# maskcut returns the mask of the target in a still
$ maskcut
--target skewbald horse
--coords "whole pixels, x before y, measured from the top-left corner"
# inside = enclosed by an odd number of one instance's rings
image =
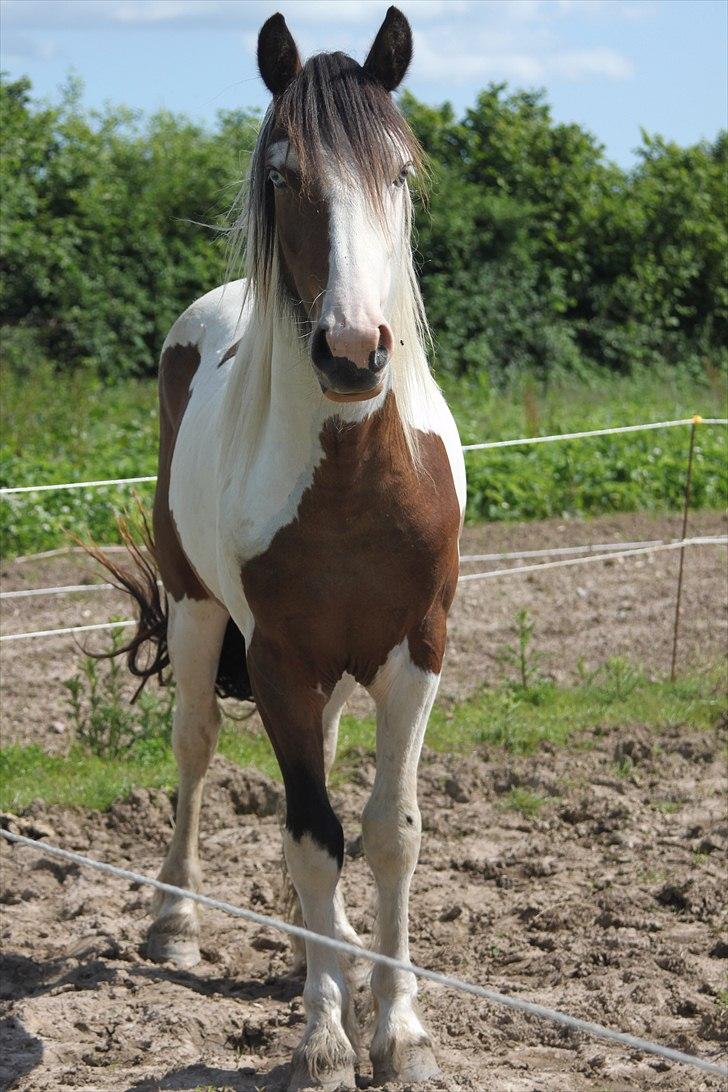
[[[411,28],[400,10],[391,7],[362,66],[342,53],[316,55],[303,64],[282,15],[271,16],[258,35],[258,69],[273,97],[256,143],[239,228],[248,279],[225,284],[197,301],[175,322],[163,346],[159,380],[161,430],[158,482],[153,514],[154,552],[166,595],[161,601],[151,568],[145,578],[122,577],[141,609],[139,630],[126,649],[132,670],[145,677],[170,662],[178,685],[172,739],[180,774],[176,825],[160,879],[189,889],[199,887],[198,826],[205,773],[215,749],[220,722],[215,694],[254,698],[278,759],[285,786],[284,858],[308,929],[356,942],[337,887],[343,860],[344,834],[326,793],[342,707],[358,681],[377,703],[376,779],[363,815],[363,847],[378,889],[378,948],[387,955],[408,961],[408,895],[422,836],[415,781],[424,732],[439,683],[448,612],[457,584],[465,476],[457,427],[426,365],[427,328],[412,263],[408,177],[420,162],[420,148],[390,96],[406,74],[412,52]],[[336,953],[308,943],[304,1000],[308,1026],[292,1062],[290,1089],[354,1087],[355,1034],[349,990]],[[421,1085],[439,1074],[431,1043],[415,1010],[415,976],[376,965],[371,978],[377,1019],[370,1052],[377,1084],[396,1078]],[[189,901],[164,896],[157,903],[147,949],[153,958],[189,967],[199,959],[197,910]],[[140,650],[156,642],[155,662],[143,666]]]

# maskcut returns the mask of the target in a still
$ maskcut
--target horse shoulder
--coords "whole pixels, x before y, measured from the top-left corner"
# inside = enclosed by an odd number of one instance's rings
[[[157,485],[153,513],[154,534],[161,575],[165,586],[174,599],[188,598],[203,599],[210,595],[193,564],[184,545],[177,516],[187,526],[185,507],[188,499],[198,497],[201,491],[191,488],[192,467],[200,463],[199,453],[184,449],[191,446],[187,437],[180,438],[183,421],[194,398],[199,407],[212,403],[211,394],[226,381],[220,369],[226,354],[240,336],[240,328],[244,317],[243,306],[245,281],[236,281],[216,288],[193,303],[173,324],[163,346],[159,368],[159,403],[160,437]],[[175,477],[184,479],[179,489],[172,486],[173,460]],[[173,513],[172,494],[180,498]]]

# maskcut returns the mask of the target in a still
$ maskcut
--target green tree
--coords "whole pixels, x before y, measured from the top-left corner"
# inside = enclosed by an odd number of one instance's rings
[[[0,177],[3,210],[0,243],[0,305],[6,345],[18,362],[33,343],[63,368],[89,363],[104,376],[153,372],[163,337],[174,317],[202,292],[220,282],[225,270],[224,245],[205,224],[220,224],[241,181],[257,126],[254,114],[223,113],[214,132],[168,113],[155,114],[145,125],[139,115],[122,108],[89,113],[81,107],[79,85],[71,81],[58,108],[35,107],[27,79],[3,85],[1,111],[4,149]]]

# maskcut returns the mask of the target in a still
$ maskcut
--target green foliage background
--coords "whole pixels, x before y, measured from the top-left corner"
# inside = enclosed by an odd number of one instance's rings
[[[594,364],[620,370],[666,360],[698,367],[721,358],[728,330],[728,288],[723,277],[726,250],[725,187],[728,137],[686,148],[645,135],[635,169],[627,173],[608,161],[599,142],[576,124],[555,124],[542,94],[491,85],[459,119],[450,106],[428,107],[405,93],[401,104],[432,161],[429,205],[419,207],[417,221],[423,293],[437,343],[436,367],[457,374],[487,371],[494,379],[516,369],[574,372]],[[79,84],[70,81],[60,105],[35,104],[28,80],[3,83],[0,93],[3,151],[0,163],[0,322],[6,354],[21,364],[34,349],[65,370],[86,363],[107,379],[154,373],[160,345],[171,322],[190,301],[225,278],[225,252],[220,234],[199,225],[223,225],[245,172],[259,119],[249,112],[221,112],[211,130],[164,111],[145,119],[122,107],[98,113],[83,109]]]

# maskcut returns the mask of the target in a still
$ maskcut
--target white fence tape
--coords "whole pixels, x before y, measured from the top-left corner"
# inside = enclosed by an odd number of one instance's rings
[[[0,642],[12,641],[27,638],[37,638],[52,637],[99,630],[113,630],[138,625],[135,619],[117,621],[83,625],[36,631],[0,636]]]
[[[728,536],[705,536],[678,540],[671,542],[625,550],[564,559],[540,564],[520,566],[514,568],[494,570],[488,572],[460,575],[459,583],[477,580],[514,575],[518,575],[599,561],[610,561],[616,558],[628,557],[660,551],[681,549],[689,546],[728,545]]]
[[[651,543],[631,549],[615,550],[604,553],[567,558],[552,562],[501,569],[480,573],[460,575],[459,583],[492,578],[524,574],[575,565],[603,561],[610,561],[617,558],[637,556],[657,551],[682,549],[686,547],[714,545],[728,545],[728,536],[704,536],[664,543]],[[53,637],[98,630],[121,628],[136,625],[134,619],[112,622],[100,623],[53,629],[25,632],[0,636],[0,642],[5,642],[33,638]]]
[[[17,556],[6,560],[5,564],[16,564],[28,562],[33,562],[73,554],[89,554],[85,546],[65,546],[33,554]],[[104,553],[115,552],[126,553],[128,547],[116,544],[110,545],[103,545],[99,547]]]
[[[693,417],[668,421],[645,423],[628,426],[623,426],[550,435],[521,438],[463,445],[463,451],[487,450],[506,447],[539,444],[561,441],[567,441],[594,437],[638,432],[682,426],[687,426],[697,423],[709,425],[728,425],[728,419],[700,418],[698,423]]]
[[[460,555],[460,563],[509,560],[520,560],[541,557],[568,555],[588,554],[605,551],[614,551],[642,547],[651,547],[661,544],[664,540],[646,540],[610,543],[591,544],[516,551],[505,553],[492,553],[468,555]]]
[[[54,595],[116,590],[116,586],[110,583],[96,583],[94,584],[68,585],[51,587],[13,590],[0,592],[0,600],[36,597],[45,595],[50,596]]]
[[[0,496],[6,496],[25,493],[106,487],[154,482],[157,476],[141,476],[136,477],[65,483],[55,483],[27,486],[0,488]]]
[[[533,437],[528,437],[462,445],[463,452],[581,439],[598,436],[621,434],[691,425],[697,423],[708,425],[728,425],[728,419],[694,417],[668,421],[644,423],[633,425]],[[155,482],[156,476],[147,476],[64,483],[53,483],[27,486],[5,487],[0,488],[0,497],[38,492],[119,486]]]
[[[606,543],[547,548],[536,550],[517,551],[498,553],[467,555],[460,555],[460,563],[491,561],[521,560],[528,558],[591,553],[657,545],[664,540],[644,540],[634,542]],[[0,600],[71,594],[113,590],[120,590],[114,584],[108,583],[53,586],[49,587],[0,591]],[[126,552],[126,547],[117,547],[122,551]],[[108,551],[108,547],[101,547],[104,552]],[[13,560],[27,560],[27,557]]]
[[[392,958],[377,952],[334,938],[315,933],[303,927],[185,889],[54,846],[0,828],[0,834],[6,840],[132,883],[151,887],[163,893],[190,900],[204,906],[335,950],[351,957],[359,958],[432,981],[446,988],[469,994],[492,1003],[520,1011],[539,1019],[552,1021],[575,1031],[616,1042],[631,1049],[654,1054],[672,1061],[728,1078],[728,1068],[705,1059],[587,1021],[520,998],[506,995],[460,979]]]

